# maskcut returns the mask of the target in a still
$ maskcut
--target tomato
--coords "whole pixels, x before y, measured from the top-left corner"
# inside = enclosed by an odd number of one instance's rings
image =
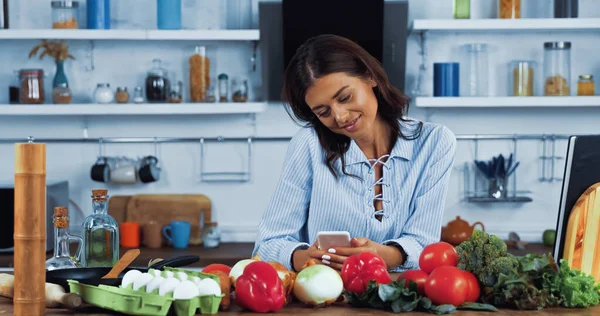
[[[466,297],[465,302],[475,302],[479,299],[480,293],[480,286],[478,280],[475,275],[468,271],[463,271],[465,279],[467,282],[469,286],[468,292]]]
[[[231,267],[228,266],[223,264],[210,264],[206,266],[201,272],[205,273],[209,273],[213,271],[221,271],[229,275],[231,270]]]
[[[423,271],[421,270],[407,270],[399,275],[397,279],[397,281],[402,280],[400,279],[405,279],[406,286],[408,286],[410,280],[414,281],[417,285],[418,291],[418,293],[423,295],[424,293],[424,288],[425,282],[426,282],[429,275]]]
[[[466,279],[464,271],[452,266],[441,266],[432,271],[427,280],[424,288],[426,296],[436,305],[449,304],[456,306],[458,306],[464,302],[469,291],[469,284]]]
[[[444,242],[437,242],[427,246],[423,249],[419,258],[419,263],[420,269],[427,273],[431,273],[435,268],[442,266],[456,266],[458,262],[458,255],[455,249],[451,244]]]

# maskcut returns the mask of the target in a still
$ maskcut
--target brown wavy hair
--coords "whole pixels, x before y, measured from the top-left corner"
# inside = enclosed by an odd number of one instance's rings
[[[407,122],[412,120],[404,118],[409,106],[409,98],[398,89],[391,85],[381,63],[359,45],[352,41],[343,37],[329,34],[325,34],[311,38],[298,48],[285,70],[282,97],[286,105],[286,110],[291,118],[299,122],[305,122],[304,127],[311,127],[315,129],[321,145],[326,152],[325,162],[333,175],[338,178],[333,166],[337,159],[341,159],[342,172],[347,175],[344,160],[344,155],[349,148],[351,139],[347,136],[336,133],[324,126],[305,101],[306,92],[316,80],[332,73],[342,73],[367,80],[374,80],[377,85],[373,88],[378,104],[378,113],[390,126],[394,134],[407,140],[411,140],[419,137],[422,126],[421,121],[418,127],[412,135],[404,135],[401,129],[399,121]]]

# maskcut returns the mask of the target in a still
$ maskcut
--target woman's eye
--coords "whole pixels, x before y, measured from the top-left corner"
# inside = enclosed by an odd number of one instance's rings
[[[341,98],[339,100],[340,103],[345,103],[350,99],[351,95],[349,94],[345,96],[344,96]]]
[[[321,117],[329,115],[330,111],[329,109],[322,111],[317,114],[320,118]]]

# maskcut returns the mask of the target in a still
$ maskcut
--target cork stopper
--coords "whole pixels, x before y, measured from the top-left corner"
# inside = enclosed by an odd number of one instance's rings
[[[217,223],[215,222],[207,222],[203,225],[206,227],[216,227],[217,225]]]
[[[54,208],[54,218],[53,223],[56,228],[67,228],[69,225],[68,208],[64,206],[58,206]]]
[[[68,216],[68,208],[65,206],[58,206],[54,208],[54,217],[61,217]]]
[[[107,200],[107,198],[108,190],[104,189],[95,189],[93,190],[92,191],[92,197],[94,202],[103,202]]]

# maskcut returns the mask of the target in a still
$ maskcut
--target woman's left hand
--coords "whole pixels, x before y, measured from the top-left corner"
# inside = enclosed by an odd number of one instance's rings
[[[337,270],[341,271],[345,260],[352,255],[364,252],[372,252],[382,257],[386,263],[389,269],[396,267],[404,261],[400,250],[395,247],[379,244],[367,238],[358,237],[360,238],[352,238],[351,243],[351,247],[338,247],[327,250],[327,254],[323,255],[322,259],[323,263],[328,265]]]

